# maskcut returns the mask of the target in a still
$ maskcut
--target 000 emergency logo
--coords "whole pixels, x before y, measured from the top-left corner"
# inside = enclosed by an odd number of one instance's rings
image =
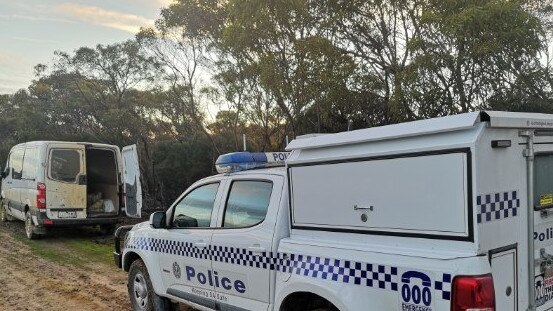
[[[432,311],[432,280],[427,274],[417,271],[406,271],[401,276],[401,281],[402,283],[401,288],[400,303],[402,311]]]

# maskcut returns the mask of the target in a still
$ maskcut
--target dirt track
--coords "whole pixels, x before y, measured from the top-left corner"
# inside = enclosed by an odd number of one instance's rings
[[[80,267],[70,264],[62,264],[50,261],[37,255],[29,245],[19,238],[24,236],[23,225],[22,221],[6,224],[0,222],[0,310],[115,310],[131,310],[126,290],[126,274],[105,263],[89,262]],[[55,236],[38,242],[56,244]],[[62,243],[58,247],[63,248]]]

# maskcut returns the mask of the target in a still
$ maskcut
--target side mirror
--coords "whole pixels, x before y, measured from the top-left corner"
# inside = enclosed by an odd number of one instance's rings
[[[175,225],[180,228],[194,228],[198,227],[198,223],[197,219],[186,215],[180,214],[174,217],[174,225]]]
[[[166,213],[164,212],[154,212],[154,213],[150,215],[150,225],[155,229],[167,228],[166,219]]]

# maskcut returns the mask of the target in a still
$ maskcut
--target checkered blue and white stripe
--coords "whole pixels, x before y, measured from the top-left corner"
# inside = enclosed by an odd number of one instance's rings
[[[204,248],[194,247],[191,243],[142,237],[131,237],[125,246],[130,249],[137,249],[170,254],[193,258],[210,259],[215,261],[264,269],[276,270],[281,272],[330,281],[370,287],[394,291],[398,291],[398,267],[331,258],[298,254],[265,252],[257,254],[245,249],[223,246],[212,246]],[[451,275],[444,274],[442,280],[435,282],[435,289],[441,293],[443,299],[449,300],[451,288]]]
[[[258,254],[245,249],[223,246],[210,246],[211,258],[215,261],[228,263],[259,268],[275,270],[274,260],[271,252],[265,252]]]
[[[306,255],[286,254],[279,253],[277,257],[277,266],[279,271],[294,274],[326,280],[365,286],[374,287],[396,291],[398,290],[398,271],[397,267],[371,264],[339,259],[327,258]]]
[[[435,281],[435,286],[434,286],[436,290],[437,291],[441,293],[442,299],[446,300],[450,300],[451,296],[451,288],[452,278],[451,274],[443,274],[442,279],[439,281]]]
[[[520,200],[517,191],[509,191],[505,192],[501,192],[489,194],[484,194],[477,196],[477,222],[480,223],[488,222],[517,216],[520,205]]]

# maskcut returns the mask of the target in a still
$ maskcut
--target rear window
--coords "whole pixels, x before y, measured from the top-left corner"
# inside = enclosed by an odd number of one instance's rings
[[[50,178],[54,180],[65,182],[76,182],[78,176],[81,170],[80,163],[80,154],[78,150],[62,149],[55,149],[51,151],[50,158]]]

